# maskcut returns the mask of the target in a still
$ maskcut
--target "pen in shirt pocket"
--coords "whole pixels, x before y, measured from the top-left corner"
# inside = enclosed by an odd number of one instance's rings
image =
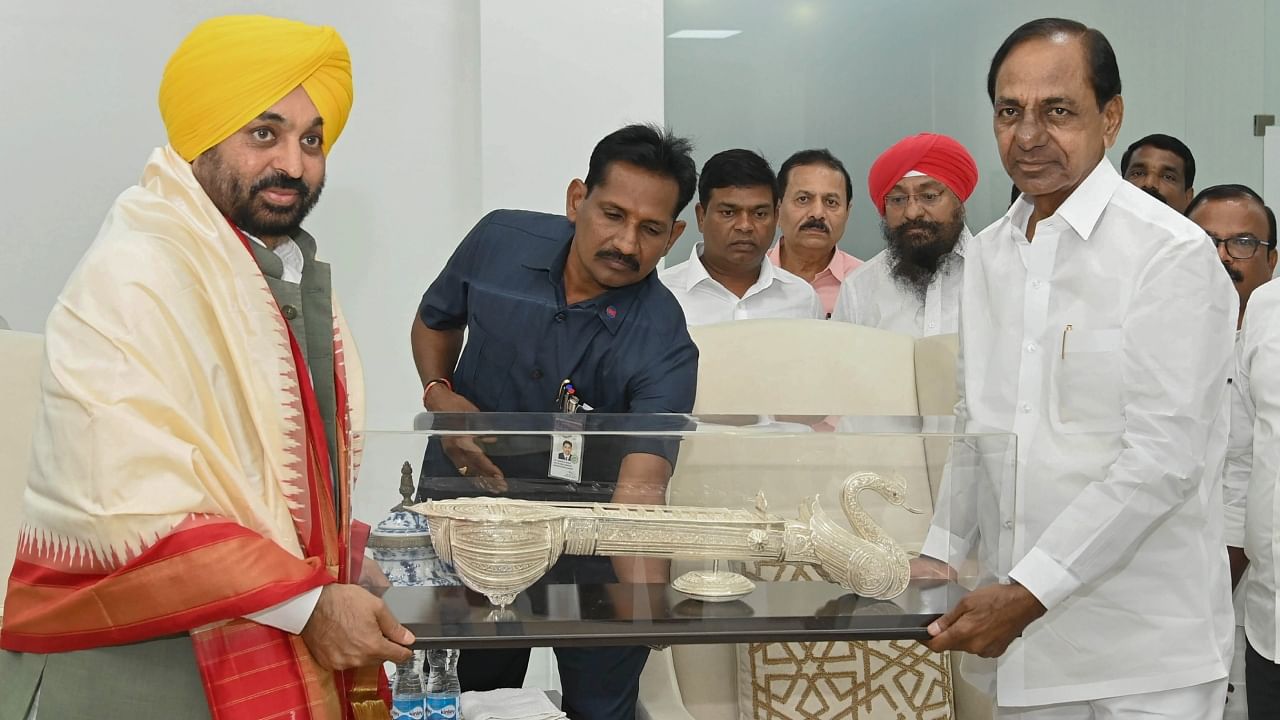
[[[590,407],[585,405],[577,394],[576,389],[570,379],[565,379],[561,385],[561,391],[558,399],[559,411],[562,413],[575,413],[582,409],[590,410]]]
[[[565,413],[589,412],[593,410],[592,406],[583,401],[570,379],[565,379],[561,385],[561,390],[557,400],[560,412]]]

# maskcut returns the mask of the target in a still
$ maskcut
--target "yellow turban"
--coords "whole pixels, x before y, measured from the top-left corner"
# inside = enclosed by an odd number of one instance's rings
[[[352,71],[347,48],[335,29],[278,18],[242,15],[218,17],[202,22],[188,35],[166,65],[159,92],[159,106],[171,145],[188,162],[233,134],[301,85],[324,120],[325,154],[343,131],[353,100]]]

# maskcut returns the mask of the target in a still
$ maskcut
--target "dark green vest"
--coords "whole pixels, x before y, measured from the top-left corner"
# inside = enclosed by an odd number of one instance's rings
[[[315,259],[316,244],[312,236],[301,230],[293,237],[305,257],[301,283],[295,284],[282,280],[283,262],[275,253],[255,243],[249,242],[254,256],[283,315],[288,321],[309,368],[323,422],[336,483],[336,395],[334,379],[332,289],[330,265]]]

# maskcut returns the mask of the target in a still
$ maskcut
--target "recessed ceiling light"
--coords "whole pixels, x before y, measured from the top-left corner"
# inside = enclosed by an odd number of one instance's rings
[[[667,36],[668,39],[723,39],[734,36],[742,32],[739,30],[703,30],[688,29],[675,32]]]

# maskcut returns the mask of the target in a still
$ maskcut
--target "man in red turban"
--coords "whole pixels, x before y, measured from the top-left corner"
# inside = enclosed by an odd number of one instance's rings
[[[869,172],[868,189],[873,204],[881,216],[886,249],[854,271],[843,281],[832,318],[920,337],[958,332],[958,302],[965,244],[971,236],[965,224],[964,204],[979,180],[975,161],[962,145],[950,137],[932,133],[923,133],[902,139],[879,156]]]

